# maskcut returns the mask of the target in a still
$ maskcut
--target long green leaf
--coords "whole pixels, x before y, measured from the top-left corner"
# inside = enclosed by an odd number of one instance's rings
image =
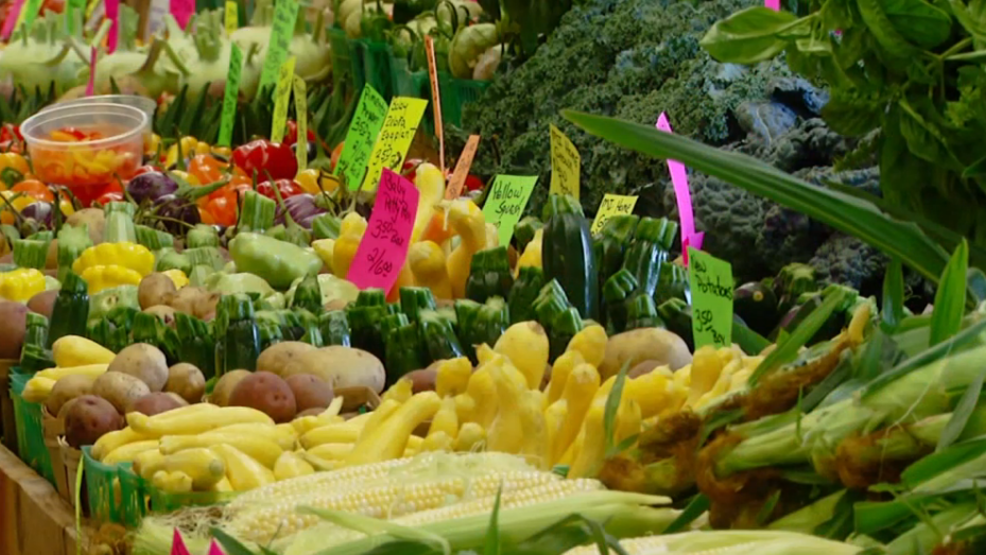
[[[685,508],[663,533],[668,534],[676,533],[684,530],[693,522],[708,510],[710,505],[710,501],[708,497],[701,493],[694,496]]]
[[[620,404],[630,362],[626,362],[621,368],[616,377],[610,392],[607,398],[604,411],[604,431],[606,439],[606,457],[609,458],[614,456],[619,453],[615,444],[615,433],[617,412]]]
[[[901,261],[893,258],[887,268],[883,285],[883,296],[882,321],[888,333],[892,333],[904,318],[904,286]]]
[[[839,192],[815,186],[746,155],[721,150],[684,137],[658,131],[654,127],[564,109],[564,117],[589,133],[633,150],[659,158],[677,160],[694,169],[723,180],[758,195],[763,196],[855,237],[900,260],[936,284],[947,262],[948,254],[913,223],[891,219],[872,204]]]
[[[943,273],[935,296],[934,309],[932,314],[930,344],[935,345],[952,337],[960,330],[964,313],[967,288],[968,252],[968,244],[964,239],[956,249]]]
[[[498,489],[490,519],[489,525],[487,531],[484,548],[483,555],[500,555],[501,551],[501,547],[499,525],[498,519],[501,502],[502,486]]]
[[[985,374],[981,371],[963,393],[943,431],[936,447],[936,452],[941,452],[950,446],[960,437],[968,422],[970,417],[975,409],[982,391]]]

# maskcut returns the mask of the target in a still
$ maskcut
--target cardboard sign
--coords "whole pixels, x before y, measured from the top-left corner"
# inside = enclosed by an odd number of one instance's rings
[[[217,145],[230,147],[236,114],[238,92],[242,69],[243,59],[241,51],[234,43],[231,47],[230,61],[223,101],[221,116],[221,125]]]
[[[479,145],[480,139],[480,135],[470,135],[465,146],[457,161],[456,165],[445,192],[445,199],[454,199],[460,196]]]
[[[692,321],[695,349],[711,344],[717,348],[732,345],[731,334],[733,320],[733,299],[734,285],[730,264],[694,248],[689,248],[691,261],[689,269],[689,280],[692,310]]]
[[[667,163],[676,197],[681,227],[682,250],[685,267],[689,265],[688,248],[693,247],[700,251],[705,233],[696,233],[686,167],[676,160],[668,159]],[[666,114],[662,111],[655,125],[659,130],[669,133],[673,133]]]
[[[382,169],[389,168],[395,171],[400,171],[407,153],[428,103],[427,100],[404,97],[395,97],[391,103],[368,162],[367,172],[363,182],[363,190],[373,191],[380,179]]]
[[[308,157],[308,141],[307,114],[308,110],[306,84],[302,78],[297,75],[293,75],[293,92],[294,92],[297,132],[296,157],[299,172],[307,169]]]
[[[550,125],[550,134],[552,170],[550,187],[549,191],[554,194],[568,195],[580,199],[580,169],[581,161],[579,152],[574,145],[562,131],[553,125]]]
[[[90,64],[90,73],[86,88],[85,95],[88,96],[94,96],[94,89],[96,73],[97,57],[97,51],[96,47],[91,47]]]
[[[387,112],[388,106],[386,102],[382,97],[371,85],[367,84],[362,93],[353,118],[344,141],[344,145],[335,169],[335,175],[346,181],[350,190],[358,189],[364,178],[369,158],[375,144]]]
[[[195,0],[170,0],[170,12],[182,28],[182,29],[186,29],[188,23],[195,12],[196,5]]]
[[[637,201],[637,197],[611,194],[605,194],[603,200],[600,205],[595,218],[591,227],[591,232],[594,234],[599,232],[608,220],[614,216],[632,214],[634,208]]]
[[[394,285],[406,259],[419,200],[419,191],[411,182],[387,168],[383,168],[374,206],[367,229],[360,243],[349,271],[347,279],[361,289],[378,288],[389,291]]]
[[[294,0],[281,0],[276,3],[270,37],[268,41],[266,57],[262,69],[259,90],[263,91],[265,87],[275,84],[281,67],[286,61],[288,57],[290,44],[295,28],[299,7],[298,3]]]
[[[106,17],[111,21],[111,25],[107,39],[107,49],[110,54],[114,53],[117,47],[119,36],[119,14],[120,0],[105,0],[106,12]]]
[[[227,35],[230,35],[238,29],[238,5],[236,1],[230,0],[225,1],[224,20],[224,24]]]
[[[5,19],[2,30],[2,38],[4,41],[8,40],[15,28],[22,15],[22,11],[24,7],[25,0],[15,0]]]
[[[275,98],[274,109],[272,118],[271,143],[282,143],[286,130],[288,108],[291,95],[294,72],[295,61],[295,57],[291,57],[284,64],[279,67],[277,83],[275,90]]]
[[[497,175],[483,207],[483,212],[486,222],[494,224],[498,228],[499,245],[505,246],[509,244],[515,228],[521,217],[538,178],[537,176],[521,176]]]
[[[433,106],[432,104],[435,123],[435,129],[436,135],[439,141],[439,166],[443,175],[447,175],[445,168],[445,160],[444,137],[439,83],[437,73],[437,65],[435,57],[434,44],[433,38],[430,34],[425,36],[425,46],[433,101]]]

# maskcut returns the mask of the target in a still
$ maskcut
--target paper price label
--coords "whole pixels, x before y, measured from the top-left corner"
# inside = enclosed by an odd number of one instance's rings
[[[381,177],[370,221],[358,248],[348,274],[347,279],[361,289],[378,288],[389,291],[394,285],[406,259],[419,200],[419,191],[411,182],[390,170],[384,167]]]
[[[4,21],[2,32],[2,39],[7,40],[15,29],[16,24],[23,18],[24,0],[14,0],[14,2]]]
[[[111,25],[107,39],[107,51],[111,54],[115,52],[118,43],[120,30],[119,21],[120,0],[105,0],[106,17],[111,21]]]
[[[538,176],[521,176],[497,175],[483,207],[483,212],[486,222],[492,223],[497,227],[500,245],[508,245],[536,183]]]
[[[96,47],[92,47],[90,57],[90,73],[86,88],[85,94],[87,97],[95,95],[94,94],[95,81],[96,75],[97,57],[98,51]]]
[[[388,168],[398,172],[400,171],[407,153],[428,103],[427,100],[404,97],[395,97],[391,103],[368,162],[367,172],[363,182],[363,190],[373,191],[380,179],[382,169]]]
[[[682,250],[685,266],[689,265],[689,257],[688,252],[690,247],[700,250],[703,243],[704,233],[695,231],[693,209],[686,167],[679,161],[668,159],[667,164],[675,193],[681,227]],[[669,133],[673,133],[666,114],[662,111],[655,125],[659,130]]]
[[[262,69],[259,91],[263,91],[267,87],[275,84],[280,70],[288,57],[290,44],[296,24],[299,8],[297,0],[279,0],[276,4],[270,36],[267,46],[267,54]]]
[[[354,115],[344,141],[344,145],[335,169],[335,175],[346,182],[350,190],[358,189],[364,178],[370,156],[378,136],[388,109],[388,105],[382,97],[371,85],[367,84],[362,93]]]
[[[595,218],[591,227],[591,233],[595,234],[601,231],[607,220],[618,215],[631,215],[637,201],[637,196],[630,196],[610,194],[605,194],[603,200],[600,205]]]
[[[550,125],[550,141],[552,170],[549,193],[572,196],[576,199],[580,199],[580,170],[581,160],[579,152],[574,145],[562,131],[553,125]]]
[[[224,24],[227,35],[230,35],[238,29],[238,5],[236,1],[230,0],[225,1],[224,20]]]
[[[234,43],[231,48],[230,61],[223,101],[221,116],[221,125],[217,145],[231,147],[232,134],[235,122],[239,85],[242,69],[243,57],[241,51]]]
[[[480,139],[480,135],[471,135],[468,139],[460,155],[446,189],[445,199],[454,199],[460,196],[479,145]]]
[[[695,349],[708,345],[718,347],[728,346],[732,344],[731,337],[733,318],[733,300],[734,284],[730,264],[695,248],[689,248],[689,281],[692,306],[692,323]]]
[[[294,93],[297,131],[296,158],[299,172],[307,169],[308,157],[308,141],[307,116],[308,110],[306,84],[302,78],[297,75],[293,75],[293,89]]]
[[[279,69],[275,94],[275,101],[272,119],[271,143],[279,143],[283,142],[287,123],[287,116],[292,88],[294,69],[296,59],[292,56]]]
[[[434,100],[433,106],[433,115],[435,122],[435,129],[436,135],[439,141],[439,164],[442,174],[446,176],[443,119],[441,104],[440,88],[437,73],[437,65],[434,46],[434,41],[432,35],[425,35],[425,45],[432,96]]]
[[[170,9],[171,13],[182,28],[182,30],[186,28],[191,17],[195,14],[196,4],[195,0],[170,0]]]

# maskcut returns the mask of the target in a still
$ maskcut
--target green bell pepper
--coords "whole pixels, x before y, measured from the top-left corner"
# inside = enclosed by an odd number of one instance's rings
[[[294,280],[318,274],[322,266],[322,261],[314,251],[300,247],[294,244],[253,233],[240,233],[229,244],[231,257],[239,271],[254,274],[263,278],[274,288],[283,289],[289,288]]]

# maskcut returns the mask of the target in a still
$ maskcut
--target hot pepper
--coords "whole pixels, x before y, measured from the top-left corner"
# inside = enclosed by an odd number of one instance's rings
[[[270,179],[294,179],[298,169],[295,155],[288,144],[284,143],[279,144],[260,139],[241,146],[234,150],[232,156],[232,161],[234,165],[242,170],[248,175],[256,174],[261,177],[265,177],[269,175]]]

